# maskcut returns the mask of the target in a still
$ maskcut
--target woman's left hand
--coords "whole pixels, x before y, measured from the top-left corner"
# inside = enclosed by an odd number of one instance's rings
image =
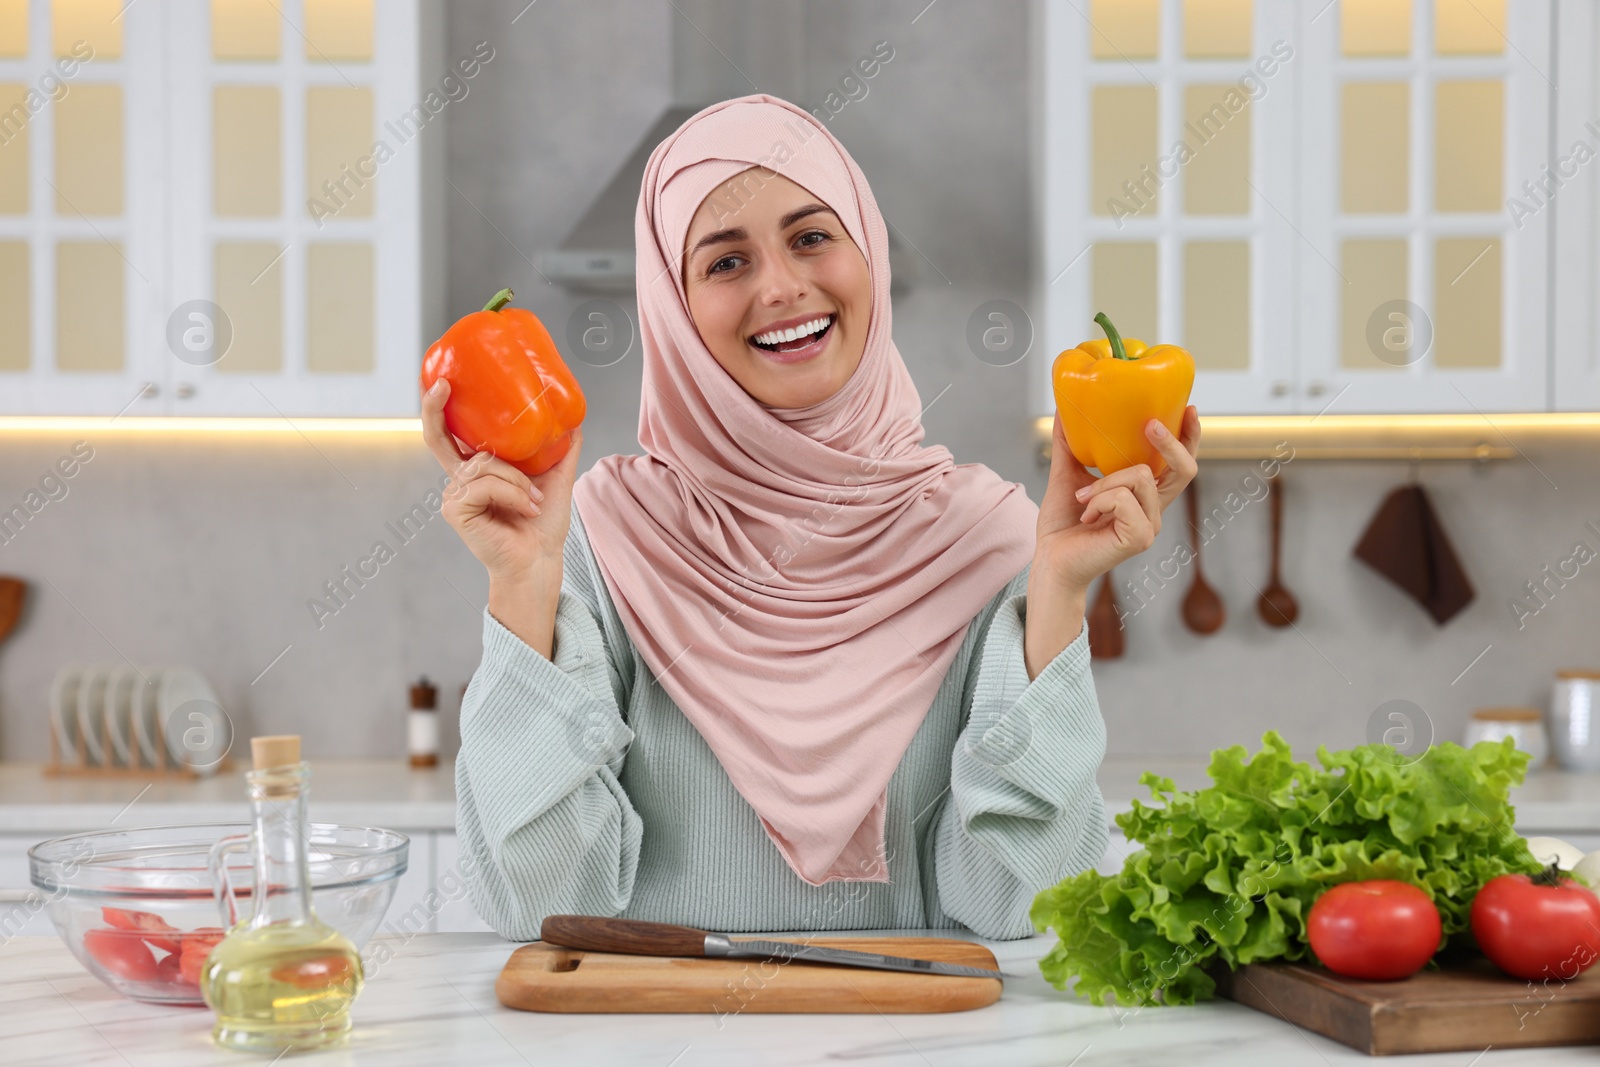
[[[1167,462],[1160,479],[1153,477],[1150,467],[1142,463],[1096,480],[1071,453],[1058,413],[1054,422],[1051,470],[1039,516],[1033,574],[1067,595],[1085,592],[1095,578],[1148,548],[1161,529],[1161,513],[1191,482],[1198,470],[1196,458],[1201,429],[1196,407],[1187,407],[1176,439],[1154,418],[1145,425],[1146,437]]]

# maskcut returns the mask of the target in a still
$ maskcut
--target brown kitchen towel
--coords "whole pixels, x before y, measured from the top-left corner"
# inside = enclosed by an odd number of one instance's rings
[[[1414,483],[1398,487],[1386,497],[1355,548],[1355,555],[1411,595],[1441,626],[1474,599],[1475,592],[1422,487]]]

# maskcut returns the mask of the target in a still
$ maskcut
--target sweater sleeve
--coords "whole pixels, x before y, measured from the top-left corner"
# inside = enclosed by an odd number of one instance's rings
[[[510,940],[537,940],[543,917],[560,912],[616,916],[631,899],[643,824],[619,782],[625,753],[634,736],[620,711],[628,705],[631,657],[612,655],[604,636],[586,553],[574,541],[581,529],[569,534],[551,660],[531,648],[484,609],[483,656],[463,699],[460,720],[461,746],[456,765],[457,829],[462,856],[462,874],[475,910],[495,930]]]
[[[966,720],[952,752],[951,787],[936,824],[933,849],[937,899],[945,914],[983,937],[1000,940],[1033,936],[1028,910],[1038,892],[1098,863],[1109,840],[1108,818],[1095,776],[1105,750],[1105,732],[1090,671],[1087,627],[1030,681],[1026,669],[1023,638],[1027,604],[1025,571],[1005,592],[985,634],[980,637],[964,696]]]

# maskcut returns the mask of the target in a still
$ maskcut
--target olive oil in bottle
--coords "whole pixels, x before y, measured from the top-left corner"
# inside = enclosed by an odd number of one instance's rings
[[[326,1047],[345,1043],[351,1027],[350,1007],[365,981],[360,955],[349,939],[317,918],[313,910],[306,847],[308,828],[305,805],[310,766],[300,760],[298,736],[252,738],[253,771],[246,775],[254,814],[255,875],[252,916],[235,924],[207,957],[200,981],[203,999],[217,1014],[212,1036],[219,1045],[245,1051],[275,1052]]]

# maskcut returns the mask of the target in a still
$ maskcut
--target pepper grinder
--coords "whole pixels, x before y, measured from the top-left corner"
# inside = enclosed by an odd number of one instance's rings
[[[410,705],[407,734],[410,765],[414,768],[433,767],[438,764],[439,735],[438,716],[436,708],[437,691],[424,676],[410,690]]]

